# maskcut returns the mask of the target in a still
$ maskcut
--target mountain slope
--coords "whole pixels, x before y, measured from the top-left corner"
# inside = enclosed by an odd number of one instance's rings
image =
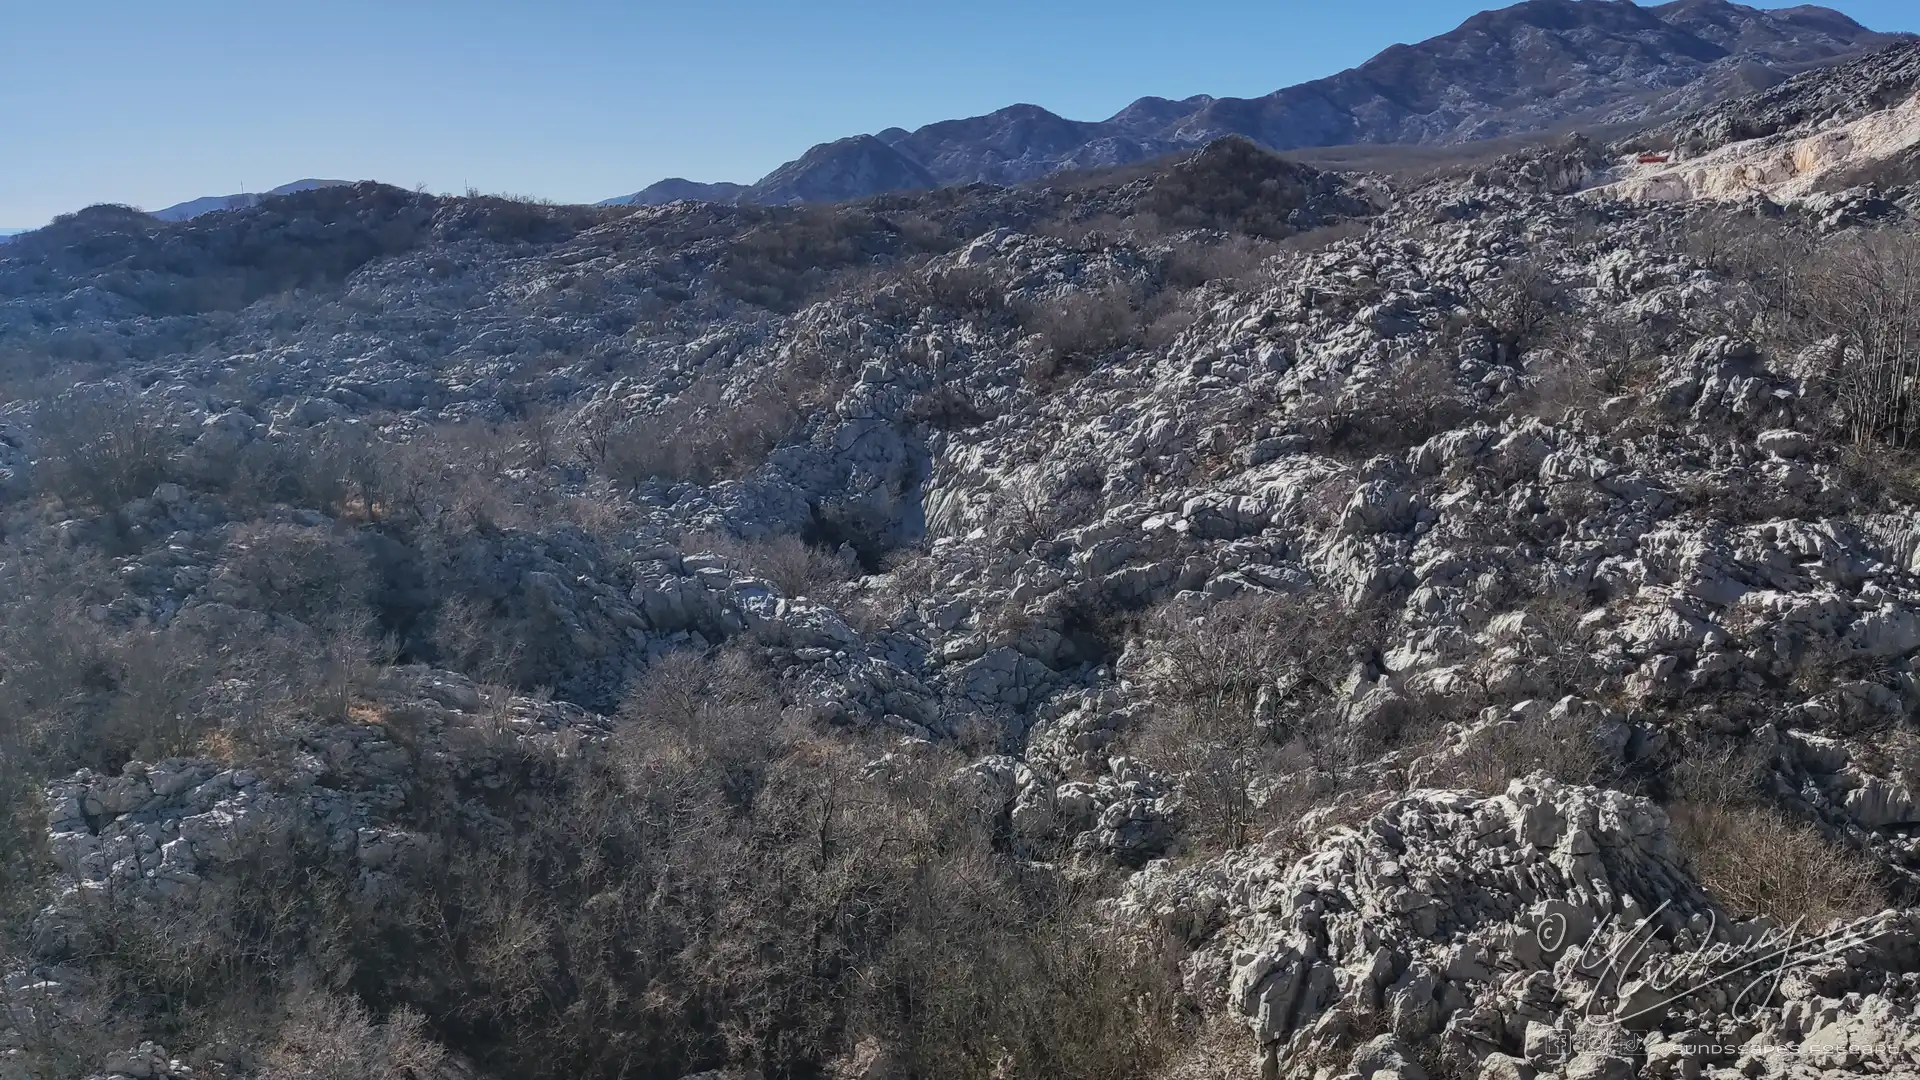
[[[743,185],[722,182],[711,184],[697,182],[676,177],[661,181],[634,193],[601,201],[595,205],[611,206],[632,205],[641,206],[662,205],[683,199],[701,201],[726,203],[735,201],[748,188]]]
[[[1757,95],[1706,107],[1678,118],[1648,134],[1647,145],[1674,145],[1688,152],[1708,151],[1736,141],[1812,129],[1829,124],[1850,122],[1895,105],[1920,91],[1920,42],[1911,42],[1839,65],[1801,75]]]
[[[1065,169],[1126,164],[1238,134],[1271,149],[1378,143],[1446,144],[1549,129],[1566,124],[1645,121],[1765,89],[1799,71],[1896,41],[1819,6],[1764,11],[1721,0],[1685,0],[1653,7],[1604,0],[1529,0],[1474,16],[1450,33],[1412,45],[1394,45],[1356,68],[1257,98],[1142,98],[1103,122],[1072,121],[1024,103],[981,116],[861,137],[898,152],[899,161],[856,139],[817,147],[749,189],[692,191],[676,196],[747,202],[838,201],[938,184],[1019,183]]]
[[[974,183],[843,206],[565,207],[356,184],[175,223],[116,206],[89,207],[0,250],[0,1076],[140,1080],[411,1076],[415,1080],[593,1080],[1481,1077],[1803,1080],[1920,1074],[1920,392],[1897,345],[1920,339],[1920,231],[1900,199],[1871,231],[1792,203],[1769,215],[1704,203],[1590,202],[1552,180],[1606,159],[1585,140],[1431,178],[1321,173],[1237,139],[1114,175],[1008,187]],[[1789,138],[1833,130],[1897,73],[1862,64],[1742,107]],[[830,147],[826,167],[899,170],[901,131]]]
[[[222,196],[203,197],[173,205],[154,212],[152,216],[165,221],[184,221],[203,214],[252,206],[267,198],[323,188],[350,185],[352,181],[315,179],[309,178],[282,185],[263,193],[245,193]]]
[[[764,204],[840,201],[848,191],[877,193],[938,187],[942,181],[910,156],[874,136],[862,135],[814,147],[800,159],[776,170],[744,193],[745,201]]]

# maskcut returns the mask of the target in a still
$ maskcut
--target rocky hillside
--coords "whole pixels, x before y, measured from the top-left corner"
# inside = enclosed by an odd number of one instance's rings
[[[1635,199],[1601,186],[1621,150],[1575,143],[1424,181],[1318,172],[1232,139],[1137,175],[1014,189],[978,184],[835,206],[554,207],[354,185],[179,223],[98,207],[16,241],[0,255],[0,1018],[0,1076],[124,1078],[1407,1078],[1905,1076],[1920,1068],[1920,679],[1919,234],[1905,189],[1731,201]]]
[[[1070,121],[1025,103],[979,117],[933,123],[910,132],[898,128],[818,146],[750,187],[667,180],[612,203],[647,205],[688,198],[770,204],[843,201],[885,192],[978,182],[1012,185],[1062,171],[1126,164],[1194,148],[1224,137],[1240,136],[1272,149],[1364,144],[1456,143],[1582,125],[1642,122],[1768,88],[1791,74],[1890,43],[1894,36],[1869,31],[1835,11],[1809,6],[1767,11],[1719,0],[1681,0],[1656,6],[1576,0],[1529,0],[1475,16],[1450,33],[1411,45],[1395,45],[1358,67],[1257,98],[1143,98],[1103,122]]]

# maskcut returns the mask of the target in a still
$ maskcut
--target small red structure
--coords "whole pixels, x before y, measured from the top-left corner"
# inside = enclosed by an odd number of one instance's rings
[[[1644,153],[1638,156],[1639,164],[1664,164],[1669,162],[1669,155],[1658,153]]]

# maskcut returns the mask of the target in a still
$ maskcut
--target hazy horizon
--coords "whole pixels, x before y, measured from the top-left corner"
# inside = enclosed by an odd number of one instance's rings
[[[105,201],[158,209],[196,198],[264,190],[302,178],[367,179],[437,191],[484,190],[587,203],[625,194],[667,177],[749,183],[820,141],[984,113],[1024,101],[1073,119],[1102,120],[1141,96],[1256,96],[1354,66],[1391,45],[1440,35],[1489,5],[1479,0],[1351,0],[1347,4],[1222,2],[1170,16],[1164,6],[1072,0],[1040,10],[1002,0],[966,8],[908,11],[866,0],[845,0],[800,11],[761,0],[682,6],[564,1],[531,14],[499,1],[464,6],[457,17],[351,0],[336,5],[262,9],[228,0],[204,0],[162,8],[128,4],[37,6],[0,13],[0,32],[16,45],[16,60],[0,73],[0,139],[24,165],[0,175],[0,232],[38,227],[58,214]],[[1835,0],[1827,5],[1876,30],[1920,30],[1920,9],[1900,0]],[[1798,6],[1788,0],[1760,0],[1758,8]]]

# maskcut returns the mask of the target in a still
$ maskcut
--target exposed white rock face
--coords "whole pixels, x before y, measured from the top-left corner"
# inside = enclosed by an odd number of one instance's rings
[[[1653,201],[1736,200],[1762,196],[1782,201],[1803,198],[1816,192],[1824,182],[1906,154],[1920,144],[1920,98],[1911,98],[1891,108],[1807,134],[1785,134],[1727,144],[1702,155],[1668,163],[1624,166],[1626,176],[1597,190],[1612,198]]]

